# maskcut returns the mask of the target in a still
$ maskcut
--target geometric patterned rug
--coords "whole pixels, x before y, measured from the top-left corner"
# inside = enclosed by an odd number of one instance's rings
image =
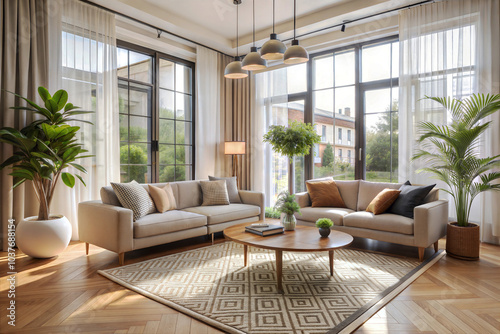
[[[243,245],[231,242],[226,242],[98,272],[119,284],[229,333],[267,334],[272,333],[289,334],[339,333],[350,332],[359,326],[439,259],[444,253],[437,253],[422,264],[416,259],[395,257],[345,248],[335,250],[334,276],[329,275],[328,252],[283,252],[283,294],[277,293],[274,251],[249,247],[249,267],[243,266]]]

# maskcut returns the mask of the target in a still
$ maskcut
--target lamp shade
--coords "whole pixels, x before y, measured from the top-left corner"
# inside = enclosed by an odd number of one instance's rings
[[[238,155],[245,154],[246,152],[246,143],[241,141],[233,141],[231,142],[225,142],[225,154],[228,155]]]
[[[248,70],[250,71],[263,69],[267,68],[267,61],[261,57],[260,53],[257,52],[257,48],[255,47],[251,47],[251,52],[245,56],[245,57],[242,62],[242,69],[244,70]]]
[[[284,63],[287,64],[297,64],[301,63],[306,62],[309,60],[309,56],[307,51],[303,47],[299,45],[298,40],[293,40],[292,42],[292,46],[287,49],[284,55]]]
[[[247,71],[242,69],[242,64],[238,57],[236,57],[235,60],[227,65],[224,72],[224,77],[231,79],[237,79],[244,78],[248,77],[248,73]]]
[[[282,59],[286,50],[286,47],[284,43],[277,39],[277,35],[274,33],[270,35],[270,40],[264,43],[264,44],[261,49],[261,57],[267,60],[275,60]]]

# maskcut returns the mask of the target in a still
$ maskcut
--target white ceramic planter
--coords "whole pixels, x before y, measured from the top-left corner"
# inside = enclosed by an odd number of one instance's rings
[[[72,228],[70,223],[66,217],[61,215],[52,215],[50,220],[37,220],[38,217],[29,217],[19,222],[16,228],[16,243],[19,249],[25,254],[34,258],[49,258],[57,255],[63,251],[68,245],[70,241],[72,233]]]

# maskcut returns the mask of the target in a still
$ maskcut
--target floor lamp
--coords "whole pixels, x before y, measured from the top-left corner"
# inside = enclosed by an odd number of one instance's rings
[[[237,174],[238,168],[238,162],[237,155],[242,155],[246,153],[246,143],[242,141],[228,141],[230,142],[225,142],[225,155],[231,155],[233,156],[232,165],[232,176],[236,176],[237,177],[237,181],[238,189],[240,189],[240,179]]]

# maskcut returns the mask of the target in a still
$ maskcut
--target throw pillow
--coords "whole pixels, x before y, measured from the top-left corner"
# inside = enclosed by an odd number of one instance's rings
[[[225,180],[218,180],[216,181],[200,181],[203,197],[203,201],[202,206],[217,205],[228,205],[230,204]]]
[[[230,203],[241,203],[241,198],[240,200],[239,192],[237,186],[237,180],[236,176],[232,177],[217,177],[209,176],[209,181],[224,180],[226,181],[226,185]]]
[[[170,184],[168,184],[162,188],[151,185],[148,185],[149,193],[153,200],[155,205],[158,212],[163,213],[167,211],[174,210],[176,209],[176,201]]]
[[[367,212],[371,212],[376,215],[383,213],[394,203],[400,194],[400,190],[390,189],[387,188],[383,190],[371,201],[366,210]]]
[[[428,193],[434,188],[436,184],[431,185],[427,186],[412,186],[409,181],[402,185],[399,189],[401,192],[396,200],[386,212],[404,216],[410,218],[414,218],[414,208],[424,203],[424,200]]]
[[[123,207],[133,210],[133,220],[135,221],[148,214],[156,212],[156,208],[152,199],[147,191],[140,185],[136,181],[132,181],[129,183],[111,183],[111,185]]]
[[[307,181],[306,184],[307,190],[311,199],[312,207],[329,207],[346,208],[345,204],[341,196],[335,181],[331,180],[327,180],[315,182]]]

